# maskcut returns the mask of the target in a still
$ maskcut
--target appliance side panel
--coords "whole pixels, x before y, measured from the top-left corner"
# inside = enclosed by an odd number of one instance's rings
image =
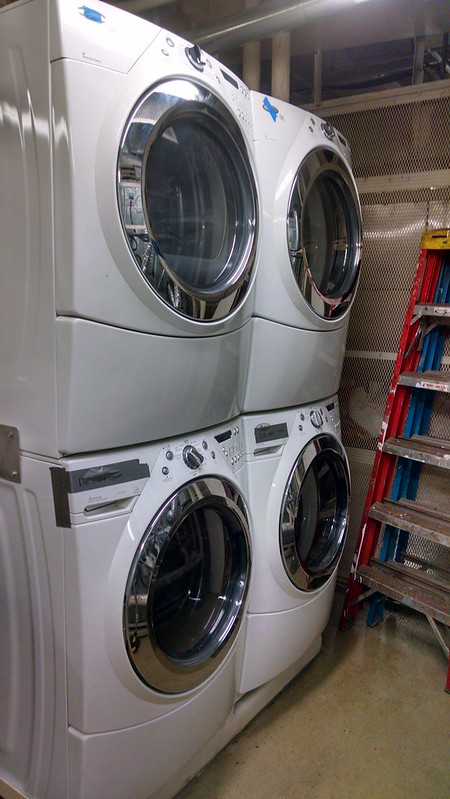
[[[33,632],[31,620],[31,601],[25,551],[24,533],[17,494],[17,487],[11,483],[0,480],[0,671],[1,675],[0,688],[0,776],[20,789],[24,787],[30,763],[34,692],[33,677]]]
[[[21,463],[25,544],[29,567],[34,643],[34,676],[35,692],[33,712],[33,747],[27,789],[28,795],[50,799],[55,796],[64,799],[68,794],[68,762],[65,610],[64,599],[64,542],[63,531],[56,526],[54,502],[50,468],[53,464],[44,460],[23,457]]]
[[[0,386],[0,423],[19,428],[22,449],[40,452],[45,440],[48,448],[55,450],[56,425],[53,262],[50,127],[50,102],[47,4],[40,1],[11,7],[2,14],[0,30],[0,161],[2,180],[0,207],[0,359],[2,371]]]
[[[62,531],[56,527],[49,463],[22,456],[21,463],[22,483],[14,484],[0,479],[0,642],[0,673],[0,778],[27,796],[46,798],[56,796],[66,799],[68,791],[67,726]]]

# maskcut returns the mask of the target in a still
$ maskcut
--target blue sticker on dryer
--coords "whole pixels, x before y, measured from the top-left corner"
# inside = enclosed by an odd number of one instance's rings
[[[80,14],[89,20],[100,24],[104,23],[106,20],[105,16],[98,11],[94,9],[87,7],[84,5],[78,8]]]
[[[272,104],[268,98],[269,97],[265,97],[263,103],[263,109],[265,110],[269,113],[275,123],[277,121],[277,117],[279,113],[279,110]]]

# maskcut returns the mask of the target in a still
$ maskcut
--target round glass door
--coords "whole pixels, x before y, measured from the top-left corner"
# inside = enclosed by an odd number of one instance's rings
[[[256,189],[243,135],[235,119],[221,101],[210,91],[192,81],[178,79],[158,84],[142,97],[129,118],[123,137],[118,160],[118,197],[121,221],[127,242],[136,266],[149,285],[164,302],[180,314],[206,322],[226,317],[242,302],[248,290],[254,269],[257,219]]]
[[[287,237],[290,261],[296,281],[303,295],[313,310],[323,318],[338,319],[349,308],[355,293],[359,276],[362,238],[360,206],[354,182],[343,159],[331,149],[323,148],[310,152],[300,166],[296,176],[290,196],[287,219]]]
[[[293,584],[301,590],[314,590],[324,584],[335,567],[343,548],[348,523],[349,491],[349,475],[344,451],[339,441],[330,435],[323,434],[312,439],[298,457],[290,474],[282,504],[279,529],[281,555],[286,572]]]
[[[249,534],[247,517],[243,502],[236,488],[225,480],[209,477],[185,485],[165,503],[147,529],[130,571],[124,598],[124,634],[127,651],[133,668],[144,683],[160,692],[172,694],[187,691],[201,684],[222,662],[236,637],[242,617],[248,585],[250,566]]]

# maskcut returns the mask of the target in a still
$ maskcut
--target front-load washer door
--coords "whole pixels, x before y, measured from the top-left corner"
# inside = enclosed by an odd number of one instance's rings
[[[184,485],[170,497],[150,523],[141,542],[130,571],[124,598],[124,635],[127,652],[133,668],[142,682],[162,693],[173,694],[185,692],[198,686],[214,672],[223,661],[237,635],[242,619],[250,572],[249,528],[244,503],[236,487],[227,481],[216,477],[205,477]]]
[[[139,100],[127,122],[120,147],[117,175],[119,211],[125,237],[135,265],[153,291],[171,308],[183,316],[206,322],[226,318],[242,303],[250,287],[255,264],[257,213],[256,189],[244,137],[235,119],[221,100],[209,89],[189,79],[173,79],[155,85]]]
[[[349,472],[345,452],[338,439],[328,434],[320,434],[312,439],[299,455],[290,473],[282,501],[279,530],[281,556],[286,573],[293,584],[300,590],[309,591],[317,589],[326,582],[336,566],[343,549],[348,522],[349,493]]]
[[[299,167],[292,187],[287,214],[287,241],[291,265],[295,279],[302,294],[310,306],[320,317],[333,320],[338,319],[347,311],[354,297],[359,277],[362,233],[360,207],[355,183],[347,165],[337,152],[329,148],[318,148],[309,153]]]

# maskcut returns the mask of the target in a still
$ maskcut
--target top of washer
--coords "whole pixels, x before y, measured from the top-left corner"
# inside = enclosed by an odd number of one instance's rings
[[[172,72],[174,67],[173,61],[179,60],[183,72],[190,66],[193,76],[204,75],[207,81],[211,81],[235,110],[244,129],[251,135],[252,122],[248,87],[235,75],[223,65],[200,49],[178,36],[126,11],[96,0],[91,0],[88,5],[81,5],[79,0],[48,0],[50,24],[50,61],[68,59],[90,64],[126,74],[160,35],[161,39],[160,57],[170,57]]]
[[[159,34],[163,35],[162,54],[180,59],[184,69],[188,62],[193,68],[193,74],[203,73],[214,78],[221,87],[221,93],[226,95],[231,104],[238,107],[241,122],[250,127],[249,91],[245,84],[226,68],[210,56],[206,55],[196,44],[191,46],[184,39],[124,10],[96,0],[89,0],[88,5],[80,4],[79,0],[48,0],[50,21],[50,60],[71,59],[124,73],[128,72]]]
[[[50,60],[54,61],[63,58],[76,60],[126,73],[145,50],[154,40],[160,31],[159,27],[120,9],[96,0],[88,0],[88,4],[84,5],[77,0],[49,0],[50,30]]]
[[[333,143],[342,153],[349,163],[350,159],[350,147],[344,136],[328,122],[306,110],[286,102],[251,90],[250,95],[254,128],[254,135],[255,141],[262,141],[275,143],[281,147],[290,148],[301,132],[305,139],[305,144],[311,147],[328,146]]]

